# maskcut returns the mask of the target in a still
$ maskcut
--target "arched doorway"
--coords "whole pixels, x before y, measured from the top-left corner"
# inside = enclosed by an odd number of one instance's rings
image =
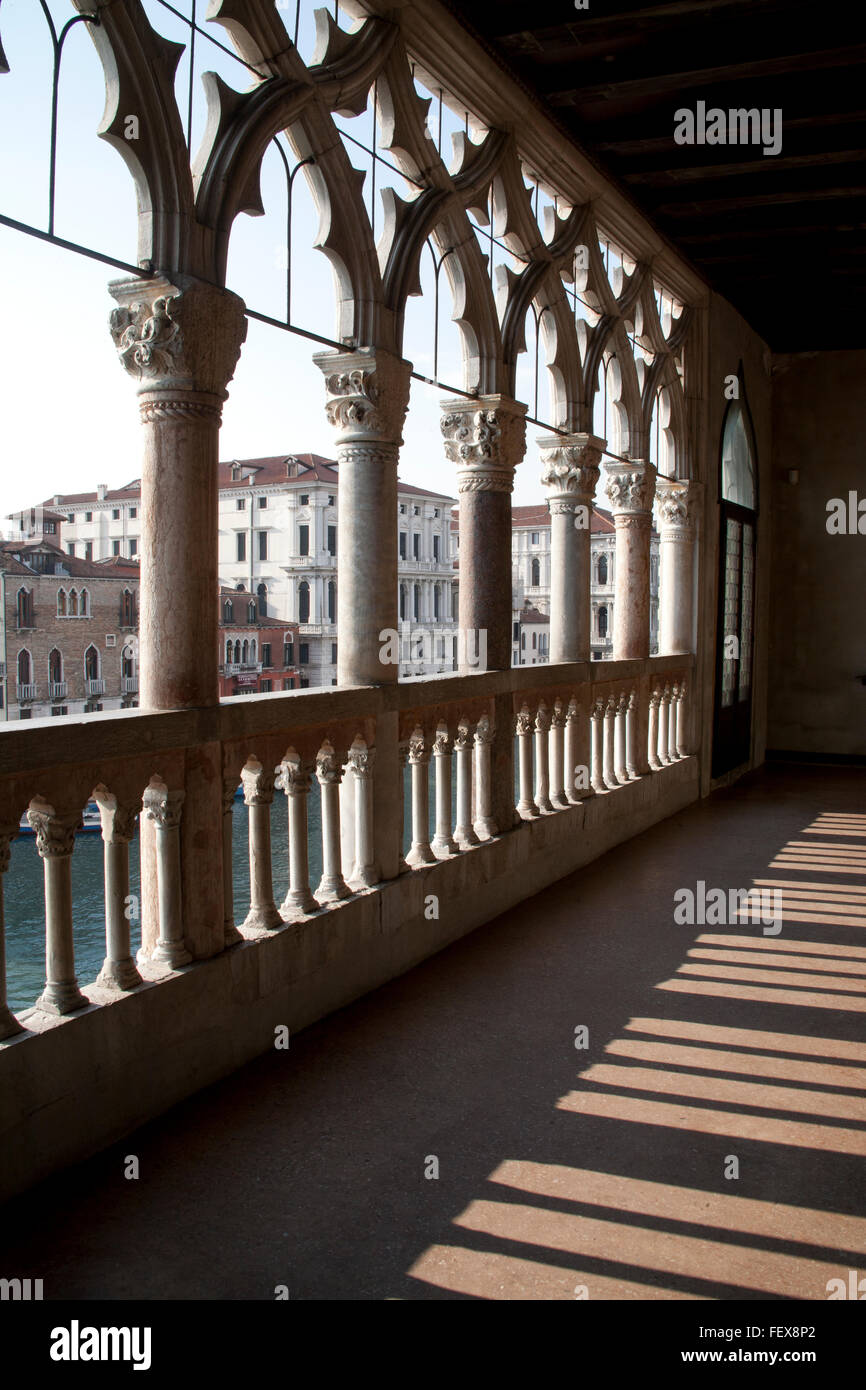
[[[730,402],[723,424],[719,476],[720,522],[719,583],[712,775],[717,778],[749,761],[751,746],[753,670],[755,562],[757,506],[757,474],[754,438],[741,373],[739,379],[739,399]]]

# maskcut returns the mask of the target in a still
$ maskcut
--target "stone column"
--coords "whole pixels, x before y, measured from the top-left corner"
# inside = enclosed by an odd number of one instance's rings
[[[4,877],[9,867],[11,855],[11,843],[18,833],[18,825],[0,828],[0,1041],[24,1031],[22,1026],[8,1008],[7,1001],[7,975],[3,888]]]
[[[589,751],[589,725],[585,715],[582,715],[579,703],[573,697],[569,702],[566,718],[564,749],[565,775],[565,792],[569,804],[577,804],[595,794],[589,779],[590,758]]]
[[[659,770],[662,765],[659,756],[659,742],[660,708],[662,696],[662,689],[656,685],[650,695],[649,711],[648,754],[649,768],[653,771]]]
[[[495,732],[487,715],[481,715],[476,727],[474,748],[475,760],[476,788],[474,828],[479,837],[490,838],[498,834],[498,828],[493,815],[492,754]]]
[[[632,689],[628,698],[626,718],[627,768],[629,779],[638,779],[640,775],[639,766],[640,760],[639,751],[639,721],[638,696],[636,690]]]
[[[667,765],[670,761],[668,753],[669,723],[669,712],[671,697],[671,690],[670,685],[666,684],[662,692],[658,717],[658,755],[661,765]]]
[[[565,789],[565,775],[564,752],[566,718],[561,700],[556,698],[551,719],[549,746],[550,768],[550,799],[554,809],[565,809],[569,804]]]
[[[294,749],[290,749],[280,767],[280,783],[288,798],[288,833],[289,889],[280,911],[285,920],[299,914],[308,914],[317,911],[319,906],[311,891],[309,883],[308,812],[308,798],[312,783],[313,764],[302,761]]]
[[[677,713],[679,701],[679,686],[675,681],[671,687],[671,693],[669,709],[668,752],[668,758],[670,762],[678,761],[677,738]]]
[[[452,743],[450,739],[447,726],[443,723],[438,726],[433,742],[433,750],[435,777],[436,830],[430,846],[436,858],[445,859],[457,853],[459,848],[451,832],[452,814]]]
[[[541,813],[551,813],[553,809],[549,794],[549,742],[551,718],[550,712],[543,701],[539,703],[535,721],[535,804]]]
[[[615,789],[620,785],[615,770],[615,741],[617,710],[617,703],[614,696],[610,695],[605,703],[604,712],[603,778],[606,785],[609,789]]]
[[[349,885],[354,888],[370,887],[379,882],[381,876],[375,863],[373,823],[373,768],[375,757],[375,749],[369,749],[363,739],[356,739],[348,750],[348,762],[354,784],[354,858]]]
[[[633,460],[625,463],[618,461],[605,463],[606,492],[610,501],[616,529],[613,660],[648,658],[650,648],[650,546],[652,522],[652,508],[656,470],[649,462]]]
[[[681,681],[677,702],[676,735],[676,750],[679,757],[688,757],[687,706],[686,702],[687,690],[687,682]]]
[[[511,497],[515,469],[525,453],[525,405],[499,394],[442,401],[441,427],[447,459],[456,466],[459,503],[460,550],[459,613],[461,672],[511,669],[512,581]],[[510,702],[500,700],[494,711],[494,740],[491,748],[493,801],[492,818],[501,830],[507,830],[515,823],[513,726]],[[478,651],[478,665],[469,668],[466,657]]]
[[[456,824],[454,834],[454,839],[461,850],[481,843],[473,827],[472,800],[473,731],[471,724],[461,719],[454,741],[457,771]]]
[[[321,812],[323,855],[323,872],[316,894],[318,904],[324,905],[351,897],[351,892],[343,878],[341,862],[339,795],[342,772],[341,760],[330,743],[326,741],[318,752],[316,759],[316,770],[321,792]]]
[[[628,770],[627,747],[627,732],[628,700],[626,694],[622,692],[617,704],[616,717],[616,724],[615,771],[618,782],[624,786],[630,779]]]
[[[599,465],[605,441],[589,434],[572,434],[553,438],[545,437],[537,440],[542,460],[541,481],[546,490],[551,519],[550,636],[550,663],[584,661],[590,656],[590,603],[591,585],[590,572],[591,510],[600,470]]]
[[[156,830],[156,863],[159,919],[159,936],[151,959],[175,969],[191,962],[192,957],[185,945],[182,912],[180,838],[179,832],[181,813],[185,795],[183,791],[169,791],[163,786],[149,786],[145,791],[143,801],[144,811]]]
[[[657,477],[656,482],[656,513],[660,540],[659,583],[660,604],[659,621],[659,655],[691,653],[694,648],[695,567],[697,522],[701,485],[694,481]]]
[[[96,984],[109,988],[126,991],[136,987],[142,980],[131,954],[130,923],[127,914],[129,891],[129,845],[134,835],[138,808],[118,806],[116,796],[108,792],[95,796],[100,809],[104,847],[104,881],[106,937],[106,957]]]
[[[534,722],[528,705],[524,705],[516,716],[516,732],[518,744],[519,799],[517,806],[518,815],[525,819],[537,817],[540,813],[533,794],[533,728]]]
[[[88,1005],[89,1001],[80,991],[75,973],[72,905],[71,864],[75,832],[83,825],[80,812],[60,814],[45,802],[28,810],[28,818],[36,834],[38,852],[43,861],[46,922],[46,985],[36,1005],[40,1010],[54,1014],[63,1015]]]
[[[237,785],[234,775],[223,780],[222,795],[222,857],[223,879],[224,946],[231,947],[244,939],[234,923],[233,871],[233,810]]]
[[[411,770],[412,798],[412,843],[405,862],[412,868],[437,862],[430,845],[429,818],[429,767],[431,748],[420,726],[416,726],[409,740],[408,757]]]
[[[593,702],[590,710],[591,726],[591,754],[590,783],[595,793],[599,794],[608,791],[603,775],[604,765],[604,732],[605,704],[603,700],[599,698]]]
[[[144,436],[141,469],[141,572],[139,596],[139,668],[141,708],[160,711],[218,704],[218,469],[221,411],[246,333],[244,303],[237,295],[180,273],[171,279],[134,277],[113,281],[108,288],[119,306],[111,313],[110,330],[122,365],[136,384]],[[199,749],[186,781],[188,796],[183,825],[186,930],[196,956],[207,957],[224,948],[222,852],[219,746]],[[157,878],[154,823],[145,816],[140,825],[143,951],[147,952],[157,936]]]
[[[241,777],[245,803],[248,808],[250,881],[250,908],[243,925],[246,930],[272,930],[282,926],[283,922],[274,902],[273,893],[270,814],[274,793],[274,774],[256,761],[250,761],[242,770]]]

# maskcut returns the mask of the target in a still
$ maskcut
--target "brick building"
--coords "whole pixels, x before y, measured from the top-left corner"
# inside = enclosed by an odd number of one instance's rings
[[[220,658],[219,673],[219,698],[299,688],[310,683],[300,675],[298,667],[300,656],[297,623],[279,623],[267,613],[264,598],[254,595],[241,584],[235,588],[221,587],[219,599]]]

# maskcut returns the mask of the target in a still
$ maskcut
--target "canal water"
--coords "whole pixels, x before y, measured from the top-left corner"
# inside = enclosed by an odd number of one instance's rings
[[[45,984],[44,876],[34,837],[16,838],[11,847],[11,862],[4,883],[7,954],[7,982],[9,1007],[17,1012],[32,1006]],[[105,935],[102,837],[99,833],[77,835],[72,860],[72,880],[76,973],[81,986],[94,982],[105,957]],[[233,806],[233,878],[235,923],[242,924],[249,907],[248,807],[238,799]],[[285,795],[276,794],[270,814],[274,895],[278,906],[288,888],[288,803]],[[314,892],[322,873],[320,801],[314,789],[308,800],[310,883]],[[141,892],[138,833],[130,846],[130,894],[138,898]],[[411,843],[410,770],[404,769],[404,854]],[[131,917],[133,956],[141,944],[140,922],[136,916]],[[430,829],[434,830],[434,777],[430,776]]]

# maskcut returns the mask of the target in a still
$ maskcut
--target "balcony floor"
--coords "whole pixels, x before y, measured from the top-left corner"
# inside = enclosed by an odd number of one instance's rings
[[[866,931],[866,779],[860,770],[803,768],[767,771],[675,816],[472,934],[443,953],[169,1112],[105,1153],[18,1199],[4,1214],[4,1275],[42,1277],[46,1299],[273,1299],[276,1285],[287,1285],[291,1299],[565,1298],[584,1285],[590,1299],[827,1299],[827,1281],[862,1268],[866,1219],[861,1160],[866,1148]],[[761,925],[675,925],[674,892],[699,880],[709,888],[780,884],[787,903],[780,935],[764,935]],[[140,1179],[124,1179],[124,1158],[140,1159]],[[575,1050],[575,1029],[589,1028],[589,1047]],[[439,1179],[424,1178],[433,1156]]]

